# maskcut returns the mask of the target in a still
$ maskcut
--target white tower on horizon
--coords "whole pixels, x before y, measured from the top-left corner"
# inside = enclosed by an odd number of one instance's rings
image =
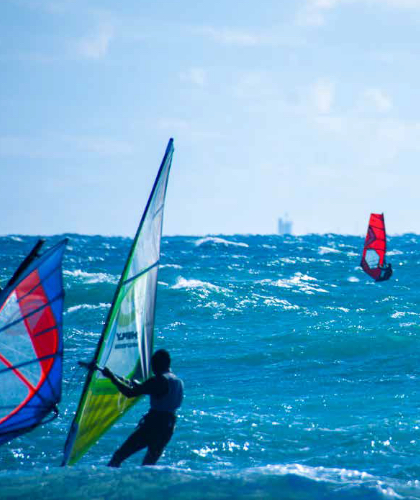
[[[291,235],[292,233],[293,222],[289,219],[287,212],[283,217],[278,219],[278,234],[281,235]]]

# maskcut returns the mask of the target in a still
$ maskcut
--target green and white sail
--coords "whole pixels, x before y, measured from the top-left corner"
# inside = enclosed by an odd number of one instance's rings
[[[172,139],[170,139],[163,159],[121,277],[93,360],[102,368],[106,366],[119,376],[142,381],[149,377],[150,363],[153,347],[153,335],[158,271],[165,196],[174,148]],[[73,421],[65,444],[63,465],[76,463],[87,451],[139,398],[127,398],[120,393],[110,380],[103,377],[100,370],[89,372],[75,417]]]

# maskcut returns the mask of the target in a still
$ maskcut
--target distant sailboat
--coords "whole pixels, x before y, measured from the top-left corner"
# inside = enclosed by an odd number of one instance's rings
[[[0,445],[54,418],[58,413],[57,405],[61,398],[63,345],[62,336],[62,318],[64,293],[62,279],[62,258],[67,240],[65,239],[40,256],[39,251],[44,242],[40,239],[21,264],[0,294]]]
[[[371,213],[368,229],[364,245],[361,263],[363,270],[376,281],[386,281],[392,276],[392,268],[391,264],[386,265],[386,235],[384,219],[384,215]]]
[[[168,145],[119,282],[93,360],[101,368],[108,367],[115,373],[122,377],[144,381],[150,376],[150,361],[153,349],[153,334],[158,271],[165,196],[174,149],[172,138]],[[112,382],[103,376],[100,370],[89,370],[78,408],[68,435],[64,451],[63,465],[71,465],[77,462],[102,435],[137,402],[139,398],[127,398],[121,394]]]

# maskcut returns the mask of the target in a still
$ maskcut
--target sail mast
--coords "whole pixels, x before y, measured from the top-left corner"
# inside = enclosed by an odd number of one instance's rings
[[[120,375],[130,378],[135,377],[141,379],[147,379],[153,338],[153,331],[157,276],[160,253],[160,243],[163,219],[163,210],[167,184],[173,153],[173,139],[170,139],[142,217],[122,273],[95,352],[93,362],[110,367]],[[139,399],[128,400],[118,393],[115,387],[97,371],[90,370],[87,375],[79,405],[66,442],[63,465],[75,463],[99,438],[119,418]]]

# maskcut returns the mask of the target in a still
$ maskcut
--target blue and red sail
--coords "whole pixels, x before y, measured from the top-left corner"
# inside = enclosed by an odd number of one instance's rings
[[[388,271],[386,268],[386,262],[385,258],[386,252],[386,233],[384,219],[384,215],[372,213],[370,217],[368,229],[364,245],[361,263],[361,266],[367,274],[377,281],[382,281],[385,279],[389,279],[392,273],[390,265]]]
[[[62,336],[62,318],[64,294],[62,276],[62,258],[67,240],[65,239],[41,255],[37,254],[43,242],[38,242],[20,266],[4,289],[0,293],[0,445],[44,423],[52,412],[57,413],[57,405],[61,397],[63,341]]]

